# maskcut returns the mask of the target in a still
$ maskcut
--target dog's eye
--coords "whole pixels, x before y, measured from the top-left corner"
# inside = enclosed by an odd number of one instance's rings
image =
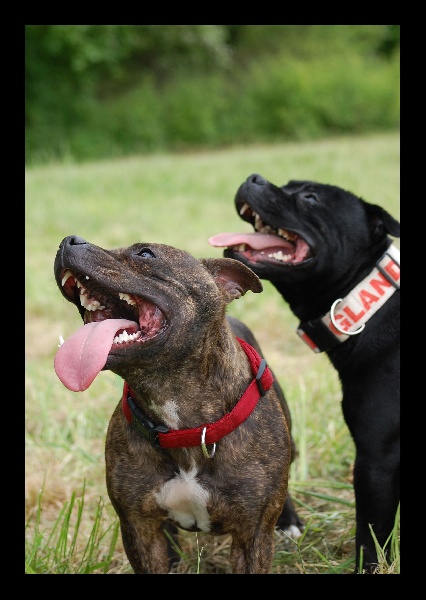
[[[137,255],[142,257],[145,258],[155,258],[155,254],[148,248],[142,248],[137,254]]]
[[[305,192],[301,193],[301,198],[305,201],[311,204],[317,204],[318,202],[318,196],[315,194],[311,192]]]

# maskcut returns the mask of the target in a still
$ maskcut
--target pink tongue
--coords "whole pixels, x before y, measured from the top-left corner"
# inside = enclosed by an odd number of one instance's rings
[[[117,331],[127,329],[133,332],[139,328],[136,322],[123,319],[107,319],[103,321],[88,323],[82,327],[72,336],[61,345],[55,356],[54,365],[57,376],[70,391],[83,391],[87,389],[105,365],[115,336]]]
[[[259,250],[274,247],[283,247],[288,248],[289,244],[279,236],[271,234],[251,233],[221,233],[209,238],[210,245],[217,247],[227,247],[242,244],[248,244],[252,249]]]

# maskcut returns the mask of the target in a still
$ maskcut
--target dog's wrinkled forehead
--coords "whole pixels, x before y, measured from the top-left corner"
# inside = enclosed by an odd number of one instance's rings
[[[296,192],[301,190],[305,187],[311,185],[319,185],[312,181],[306,180],[291,180],[286,184],[284,184],[281,188],[289,192]]]
[[[338,193],[342,193],[344,191],[336,186],[331,185],[317,182],[309,180],[291,180],[287,183],[280,187],[284,192],[296,194],[300,192],[307,191],[326,192],[330,195],[330,192]]]
[[[334,203],[348,203],[361,205],[361,199],[351,192],[337,186],[329,184],[321,183],[309,180],[291,180],[280,188],[286,195],[297,197],[301,197],[306,199],[319,201],[330,206]]]
[[[140,264],[144,263],[148,266],[159,268],[161,265],[171,271],[177,271],[181,272],[198,270],[201,274],[203,270],[198,259],[185,251],[171,246],[155,243],[150,243],[139,242],[128,247],[124,247],[110,251],[130,259],[142,260]]]
[[[171,285],[182,290],[183,285],[188,291],[193,290],[197,291],[200,285],[214,290],[215,286],[213,279],[205,270],[199,260],[187,252],[165,244],[138,242],[129,246],[110,249],[106,249],[95,245],[77,236],[69,236],[62,241],[55,260],[55,271],[58,282],[62,279],[67,268],[80,280],[90,280],[92,287],[96,281],[98,286],[104,287],[109,290],[144,295],[147,289],[155,290],[165,289]]]
[[[188,262],[193,263],[197,260],[191,255],[185,251],[168,245],[149,242],[138,242],[126,247],[118,248],[116,252],[121,252],[131,254],[137,254],[146,258],[156,258],[173,261],[177,260],[180,262]]]

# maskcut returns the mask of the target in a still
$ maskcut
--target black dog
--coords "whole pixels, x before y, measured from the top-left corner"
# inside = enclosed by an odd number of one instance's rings
[[[258,277],[240,262],[226,258],[198,260],[185,252],[166,245],[138,243],[126,248],[105,250],[77,236],[69,236],[63,240],[56,255],[54,269],[57,285],[65,298],[76,306],[85,325],[61,346],[55,357],[55,369],[61,381],[71,391],[85,391],[102,369],[111,370],[125,380],[123,395],[111,418],[106,439],[106,480],[109,497],[119,517],[124,548],[135,573],[166,573],[172,556],[164,530],[175,534],[178,527],[188,530],[232,535],[231,560],[233,573],[269,573],[272,565],[275,524],[284,510],[284,521],[293,535],[299,521],[287,492],[288,470],[295,453],[290,436],[290,418],[283,393],[261,354],[260,349],[251,331],[238,320],[226,317],[226,306],[249,291],[262,292],[262,285]]]
[[[262,279],[270,280],[301,322],[297,332],[315,352],[325,351],[339,374],[343,395],[342,407],[345,420],[355,443],[354,487],[356,503],[356,572],[374,573],[378,560],[369,525],[383,548],[392,531],[400,498],[400,291],[399,252],[388,236],[400,237],[400,223],[379,206],[368,203],[351,193],[335,186],[306,181],[291,181],[286,185],[278,187],[254,173],[238,189],[234,203],[240,218],[252,224],[257,234],[220,234],[209,239],[212,246],[227,247],[224,256],[237,259],[251,268]]]

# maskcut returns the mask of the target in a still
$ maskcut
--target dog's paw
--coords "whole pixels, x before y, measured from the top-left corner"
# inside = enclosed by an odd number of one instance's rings
[[[302,536],[302,532],[297,525],[290,525],[283,533],[289,537],[293,539],[297,539],[301,537]]]
[[[293,524],[292,524],[284,528],[276,528],[276,534],[284,544],[289,544],[291,540],[294,542],[298,540],[302,536],[303,528]]]

